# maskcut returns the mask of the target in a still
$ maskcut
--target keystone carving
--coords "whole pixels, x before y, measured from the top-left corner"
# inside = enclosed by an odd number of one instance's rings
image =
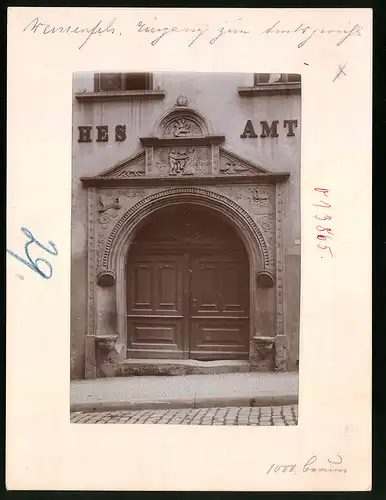
[[[185,95],[180,95],[177,99],[176,103],[178,106],[185,107],[189,105],[189,102],[188,97],[184,96]]]

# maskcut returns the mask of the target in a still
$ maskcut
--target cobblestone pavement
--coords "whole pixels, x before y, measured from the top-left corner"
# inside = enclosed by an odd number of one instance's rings
[[[78,412],[71,413],[70,419],[71,423],[100,424],[114,423],[119,424],[170,424],[174,425],[178,424],[191,425],[238,425],[279,426],[297,425],[298,421],[298,405],[291,405],[292,406],[256,407],[244,407],[240,408],[236,407],[188,409],[166,410],[119,411],[94,413]]]

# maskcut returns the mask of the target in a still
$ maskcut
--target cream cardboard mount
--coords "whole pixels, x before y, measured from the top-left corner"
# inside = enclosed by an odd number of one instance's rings
[[[140,138],[142,148],[140,152],[93,177],[83,177],[81,181],[88,192],[88,279],[86,354],[86,379],[101,376],[115,376],[121,374],[127,346],[126,323],[126,291],[125,258],[141,223],[148,215],[169,204],[185,202],[197,204],[219,212],[229,220],[238,231],[248,253],[250,278],[250,322],[249,361],[251,369],[285,371],[287,367],[288,343],[284,332],[283,303],[283,186],[290,173],[273,173],[224,148],[225,137],[214,134],[210,123],[200,112],[191,108],[185,96],[180,96],[175,106],[162,115],[156,124],[152,136]],[[107,321],[101,311],[115,311],[116,325]],[[257,303],[267,304],[263,313],[253,306]]]

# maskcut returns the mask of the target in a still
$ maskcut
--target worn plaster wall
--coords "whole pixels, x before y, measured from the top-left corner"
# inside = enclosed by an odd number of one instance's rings
[[[253,74],[195,74],[155,73],[153,77],[154,87],[166,91],[166,97],[161,100],[145,100],[83,103],[73,98],[73,158],[72,211],[72,248],[71,345],[71,377],[84,378],[84,337],[86,330],[87,272],[87,194],[80,181],[80,177],[95,175],[142,150],[138,138],[152,135],[154,124],[161,114],[174,106],[179,95],[186,95],[189,99],[189,105],[196,109],[210,121],[215,135],[222,135],[226,137],[225,147],[273,172],[291,172],[290,178],[284,187],[284,262],[285,284],[285,329],[290,341],[290,370],[295,368],[298,357],[300,258],[300,176],[301,96],[295,95],[240,97],[236,89],[241,86],[252,86]],[[93,91],[94,78],[92,73],[77,73],[74,77],[73,92]],[[269,125],[278,119],[278,138],[260,137],[262,129],[259,121],[267,121]],[[78,126],[92,126],[92,143],[78,143]],[[96,143],[96,126],[107,125],[109,129],[109,142]],[[123,142],[116,142],[114,138],[115,125],[126,125],[127,139]],[[248,120],[252,122],[258,138],[240,138]],[[299,121],[293,137],[287,137],[288,129],[284,127],[284,120],[295,120]]]

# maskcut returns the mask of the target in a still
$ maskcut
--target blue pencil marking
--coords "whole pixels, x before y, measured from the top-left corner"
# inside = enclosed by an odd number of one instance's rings
[[[27,260],[26,260],[13,252],[7,248],[7,253],[9,254],[37,273],[44,279],[51,279],[53,271],[51,263],[46,259],[42,258],[38,258],[34,261],[30,256],[29,251],[29,247],[33,242],[39,247],[49,254],[54,256],[58,255],[58,251],[56,245],[51,241],[48,242],[51,248],[48,248],[39,242],[27,228],[23,227],[22,226],[21,230],[26,237],[30,240],[26,242],[24,247]],[[48,267],[48,273],[43,271],[39,267],[38,263],[45,263]]]

